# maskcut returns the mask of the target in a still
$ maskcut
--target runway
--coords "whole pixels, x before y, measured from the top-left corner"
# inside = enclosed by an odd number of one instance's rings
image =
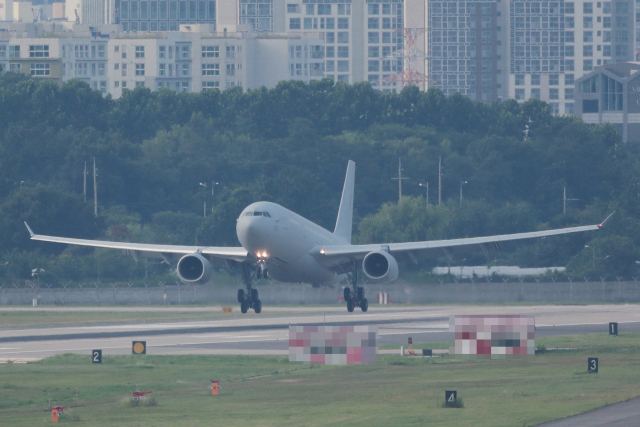
[[[3,328],[0,323],[0,360],[31,360],[66,353],[90,354],[92,349],[102,349],[104,354],[131,354],[131,341],[136,340],[147,341],[147,354],[215,354],[288,355],[288,325],[316,324],[337,325],[376,325],[379,331],[379,344],[406,344],[409,336],[416,342],[439,342],[448,340],[448,321],[450,315],[477,314],[530,314],[536,316],[536,337],[606,332],[610,321],[618,322],[620,333],[627,331],[640,331],[640,311],[636,305],[607,305],[571,306],[548,305],[544,306],[448,306],[428,307],[372,306],[368,313],[347,313],[343,306],[290,308],[266,307],[260,316],[253,313],[238,317],[203,320],[128,324],[78,325],[57,327],[48,325],[28,328]],[[182,308],[144,307],[141,311],[171,312],[180,311],[206,314],[216,311],[221,311],[221,307],[186,307]],[[94,311],[109,311],[106,307],[88,308],[75,308],[70,310],[90,313]],[[64,311],[66,308],[25,308],[24,311]],[[136,307],[113,307],[112,311],[136,311]],[[7,310],[22,310],[14,308],[1,308],[0,312]]]
[[[76,307],[0,308],[0,315],[4,312],[84,312],[88,314],[100,312],[128,312],[187,313],[199,318],[195,320],[165,322],[112,324],[44,325],[26,328],[4,327],[0,322],[0,363],[10,360],[18,363],[66,353],[91,354],[92,349],[101,349],[104,355],[131,355],[132,340],[147,341],[147,355],[227,354],[232,355],[288,355],[288,325],[378,325],[378,344],[406,344],[409,337],[415,342],[441,342],[449,339],[448,326],[449,315],[488,314],[528,314],[536,317],[536,337],[608,332],[608,322],[619,322],[619,333],[640,331],[640,309],[637,305],[503,306],[450,306],[407,307],[400,306],[371,306],[369,313],[347,313],[344,306],[328,307],[265,307],[261,315],[251,313],[240,316],[207,318],[211,313],[222,312],[222,307]],[[550,427],[568,427],[577,426],[592,427],[636,425],[639,399],[635,399],[584,414],[546,424]],[[379,353],[397,351],[379,349]]]

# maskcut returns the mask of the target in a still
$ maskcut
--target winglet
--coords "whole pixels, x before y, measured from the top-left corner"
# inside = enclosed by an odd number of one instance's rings
[[[30,235],[32,238],[35,234],[31,229],[25,220],[24,223],[27,229],[30,234]]]
[[[614,211],[603,221],[597,226],[602,229],[609,220],[615,213],[617,211]]]
[[[355,162],[349,160],[339,210],[336,224],[334,234],[345,239],[348,244],[351,244],[352,231],[353,211],[354,188],[355,178]]]

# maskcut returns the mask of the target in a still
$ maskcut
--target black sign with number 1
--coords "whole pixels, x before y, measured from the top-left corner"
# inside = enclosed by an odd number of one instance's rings
[[[92,363],[102,363],[102,350],[92,350]]]
[[[598,358],[588,358],[588,373],[598,373],[598,366],[599,368]]]
[[[609,335],[618,335],[618,323],[616,322],[610,322],[609,325]]]

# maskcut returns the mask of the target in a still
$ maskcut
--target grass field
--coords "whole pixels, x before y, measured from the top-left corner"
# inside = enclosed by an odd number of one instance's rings
[[[629,333],[612,338],[604,334],[541,338],[536,343],[547,348],[578,348],[570,351],[549,351],[530,361],[503,361],[459,362],[449,357],[411,359],[390,355],[379,355],[376,366],[313,367],[289,363],[286,358],[229,356],[105,356],[103,365],[91,365],[89,356],[63,355],[28,364],[0,364],[0,426],[36,426],[50,423],[49,403],[70,407],[61,421],[93,426],[247,426],[400,425],[469,426],[528,426],[582,412],[640,395],[640,333]],[[131,407],[128,400],[135,389],[150,390],[158,405],[147,407]],[[457,390],[465,405],[464,409],[442,408],[445,388]],[[600,357],[600,374],[586,374],[587,357]],[[219,396],[213,398],[208,390],[209,379],[220,379],[222,388]],[[442,348],[446,343],[436,343],[433,348]]]

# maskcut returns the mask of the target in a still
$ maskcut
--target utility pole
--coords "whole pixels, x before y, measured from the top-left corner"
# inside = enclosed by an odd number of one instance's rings
[[[441,171],[441,157],[439,157],[438,177],[438,205],[442,204],[441,203],[441,188],[442,190],[441,181],[442,174]]]
[[[395,180],[396,179],[399,181],[399,203],[402,197],[402,180],[407,179],[409,179],[410,178],[402,177],[402,171],[401,158],[399,158],[398,175],[398,177],[397,178],[391,178]]]
[[[97,218],[98,215],[97,188],[97,170],[96,166],[95,157],[93,159],[93,171],[94,191],[94,214]]]
[[[85,160],[84,167],[84,173],[83,171],[84,179],[83,192],[84,196],[84,200],[86,203],[87,189],[87,173],[88,175],[87,168],[87,163]]]

